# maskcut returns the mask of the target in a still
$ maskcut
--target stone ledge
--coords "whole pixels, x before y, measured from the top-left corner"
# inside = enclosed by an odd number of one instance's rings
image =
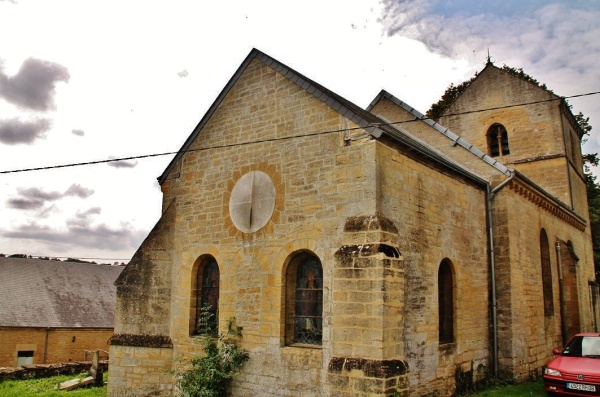
[[[391,233],[398,234],[398,230],[392,221],[379,214],[374,214],[376,215],[359,216],[347,218],[344,227],[344,232],[375,231],[383,231]]]
[[[345,371],[349,372],[353,370],[359,370],[363,372],[366,377],[378,378],[382,379],[404,375],[409,372],[409,364],[402,360],[378,360],[358,358],[342,357],[332,357],[328,366],[328,372],[340,374]]]
[[[168,336],[163,335],[135,334],[115,334],[109,339],[109,344],[113,346],[126,346],[137,347],[160,348],[173,348],[173,344],[171,338]]]
[[[335,256],[372,256],[379,253],[383,253],[386,257],[393,258],[400,258],[401,254],[397,248],[387,244],[375,243],[376,244],[346,245],[342,246],[335,254]]]

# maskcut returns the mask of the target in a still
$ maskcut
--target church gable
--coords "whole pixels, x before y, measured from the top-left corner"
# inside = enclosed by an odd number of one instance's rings
[[[562,140],[562,131],[558,107],[560,98],[546,89],[488,63],[484,69],[462,92],[444,112],[439,122],[455,131],[460,131],[462,136],[487,154],[508,166],[533,158],[563,155],[564,151]]]
[[[531,102],[559,100],[558,96],[531,77],[519,70],[511,73],[512,68],[505,66],[506,70],[497,67],[489,62],[484,69],[480,72],[476,76],[446,108],[441,115],[445,118],[461,112],[474,110],[473,102],[477,101],[478,110],[512,106]]]
[[[503,70],[489,63],[484,69],[459,95],[444,112],[438,122],[455,131],[459,131],[462,137],[471,143],[489,156],[522,173],[563,202],[566,203],[580,213],[585,213],[585,209],[572,198],[570,185],[580,183],[568,176],[568,162],[565,146],[565,123],[563,119],[564,109],[563,100],[532,78],[518,71]],[[579,153],[575,157],[580,156],[580,148],[578,143],[574,146]]]
[[[202,170],[196,163],[201,162],[215,149],[224,149],[220,153],[227,158],[227,148],[271,141],[275,142],[301,136],[317,136],[322,134],[337,133],[340,138],[340,145],[347,145],[354,140],[378,138],[385,134],[401,144],[406,145],[431,158],[462,173],[469,173],[465,168],[394,126],[387,125],[384,121],[311,80],[257,50],[253,50],[248,56],[159,179],[164,194],[163,203],[167,203],[177,195],[171,192],[173,185],[172,180],[184,177],[187,169]]]

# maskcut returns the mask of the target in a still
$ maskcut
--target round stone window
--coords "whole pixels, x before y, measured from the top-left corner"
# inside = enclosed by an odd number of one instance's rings
[[[274,185],[271,179],[266,173],[259,171],[252,171],[243,175],[236,183],[232,190],[229,205],[229,212],[233,223],[237,229],[245,233],[252,233],[257,231],[264,227],[270,219],[273,213],[275,205],[275,197],[276,193]]]

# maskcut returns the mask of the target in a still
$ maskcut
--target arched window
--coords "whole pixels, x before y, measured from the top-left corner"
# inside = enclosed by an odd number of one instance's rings
[[[439,343],[441,344],[454,342],[454,302],[452,264],[450,260],[444,259],[441,263],[438,272],[438,281],[439,335]]]
[[[193,320],[190,325],[190,330],[192,335],[216,335],[218,331],[219,282],[220,278],[219,267],[213,257],[202,260],[196,269],[195,278],[193,282],[192,295]]]
[[[322,317],[323,295],[323,275],[321,261],[311,253],[300,253],[290,260],[286,273],[286,344],[309,344],[320,345],[322,341]]]
[[[547,317],[554,314],[553,290],[552,287],[552,276],[550,258],[550,251],[548,238],[545,230],[541,228],[540,237],[540,247],[541,261],[542,279],[543,293],[544,313]]]
[[[502,124],[494,123],[488,130],[487,134],[488,149],[490,156],[495,157],[502,155],[506,155],[510,154],[507,130]]]

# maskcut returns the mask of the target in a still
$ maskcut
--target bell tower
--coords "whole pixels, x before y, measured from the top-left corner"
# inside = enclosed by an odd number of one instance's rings
[[[588,214],[585,180],[581,150],[582,131],[564,99],[558,96],[529,76],[518,70],[507,67],[499,68],[493,65],[489,58],[485,67],[443,113],[439,122],[503,164],[520,172],[587,220]]]

